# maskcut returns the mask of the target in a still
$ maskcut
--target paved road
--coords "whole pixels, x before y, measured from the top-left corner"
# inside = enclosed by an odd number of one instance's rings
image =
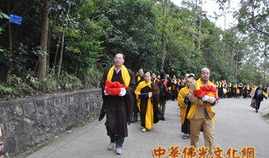
[[[216,106],[217,117],[215,134],[216,138],[216,144],[220,145],[225,149],[231,146],[237,149],[246,145],[255,146],[257,150],[257,158],[269,158],[269,123],[264,120],[261,116],[262,112],[266,110],[269,105],[269,101],[264,101],[261,106],[261,113],[257,114],[251,109],[248,106],[250,102],[250,99],[224,99]],[[26,158],[112,158],[117,157],[113,152],[105,150],[109,140],[106,136],[106,132],[104,126],[104,122],[95,121],[82,128],[76,128],[73,132],[57,138],[53,143],[30,155]],[[124,148],[124,153],[121,157],[128,158],[151,158],[151,150],[159,144],[167,148],[172,144],[176,144],[182,147],[189,144],[189,140],[183,140],[179,131],[178,114],[178,110],[176,102],[169,101],[167,107],[166,121],[163,121],[155,125],[153,130],[151,132],[145,133],[140,132],[139,124],[133,124],[129,126],[129,136],[126,141]],[[203,142],[202,137],[200,141]]]

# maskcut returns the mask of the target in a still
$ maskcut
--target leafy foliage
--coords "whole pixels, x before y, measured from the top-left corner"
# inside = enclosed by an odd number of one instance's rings
[[[190,2],[180,8],[167,0],[56,0],[49,0],[49,20],[47,62],[48,74],[45,80],[37,80],[40,62],[38,58],[43,53],[40,46],[40,35],[42,30],[41,11],[41,6],[38,0],[13,1],[3,0],[0,3],[0,44],[0,79],[1,83],[0,95],[9,95],[15,96],[24,95],[32,95],[57,91],[84,88],[98,87],[104,68],[110,66],[115,53],[124,53],[126,57],[126,65],[134,71],[142,67],[148,71],[153,71],[158,73],[163,70],[168,73],[174,73],[179,76],[183,75],[188,72],[198,73],[202,67],[207,66],[211,69],[214,80],[226,79],[235,82],[265,83],[268,75],[268,64],[266,60],[268,56],[268,2],[264,0],[242,1],[242,6],[237,15],[239,26],[228,30],[222,30],[209,20],[205,15],[201,14],[201,9]],[[21,26],[9,24],[7,19],[10,12],[23,17],[23,22]],[[217,0],[222,6],[230,0]]]

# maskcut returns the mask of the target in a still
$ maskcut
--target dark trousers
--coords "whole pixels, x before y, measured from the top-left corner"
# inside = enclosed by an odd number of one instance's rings
[[[162,117],[163,121],[165,117],[163,116],[165,116],[166,104],[166,100],[164,99],[160,99],[160,109],[163,119]]]
[[[182,123],[181,131],[185,134],[190,134],[190,120],[186,118],[188,117],[187,116],[191,106],[188,106],[186,111],[185,120],[183,124]]]
[[[190,134],[190,121],[187,119],[185,119],[184,123],[182,125],[181,129],[182,133],[186,134]]]
[[[137,122],[138,113],[139,111],[137,105],[137,101],[135,97],[135,94],[134,94],[130,96],[131,108],[130,115],[131,119],[130,117],[131,120],[129,121],[133,122]]]
[[[147,109],[147,99],[143,100],[142,99],[140,106],[140,117],[141,127],[144,127],[145,129],[145,121]]]
[[[135,101],[134,100],[134,104],[132,108],[132,113],[131,111],[132,115],[131,113],[132,117],[131,115],[131,121],[133,122],[137,122],[138,118],[138,116],[139,110],[137,106],[137,102]]]
[[[111,143],[116,143],[116,147],[122,147],[124,142],[124,137],[114,136],[110,136]]]
[[[260,107],[261,101],[257,100],[256,101],[256,108],[255,106],[257,113]]]

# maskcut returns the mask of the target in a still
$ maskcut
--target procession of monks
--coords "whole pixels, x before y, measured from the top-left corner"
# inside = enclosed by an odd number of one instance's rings
[[[224,98],[230,98],[234,97],[235,98],[240,97],[247,98],[251,97],[250,95],[252,90],[253,90],[256,86],[252,84],[241,84],[243,83],[235,84],[231,83],[226,81],[227,80],[223,80],[221,81],[217,81],[216,84],[217,88],[218,86],[218,91],[219,97]]]
[[[113,151],[118,155],[122,155],[123,151],[124,138],[128,136],[128,124],[140,121],[141,131],[144,132],[150,132],[154,126],[154,124],[159,122],[160,120],[165,121],[166,100],[177,100],[179,109],[179,114],[181,129],[183,139],[190,139],[190,144],[196,148],[199,140],[200,131],[204,136],[204,144],[207,148],[210,155],[212,152],[214,141],[214,133],[213,135],[215,118],[214,106],[218,103],[219,98],[228,97],[240,97],[238,96],[248,97],[251,95],[251,91],[254,87],[240,84],[232,86],[233,85],[224,81],[210,82],[210,71],[207,67],[202,68],[200,74],[196,75],[191,73],[187,74],[182,78],[180,79],[173,75],[172,76],[164,73],[157,74],[149,72],[144,72],[142,68],[135,74],[124,65],[124,55],[119,53],[114,56],[114,64],[105,71],[103,77],[101,84],[103,96],[103,105],[100,114],[99,120],[102,120],[106,115],[105,127],[106,125],[107,134],[110,138],[110,142],[107,149]]]

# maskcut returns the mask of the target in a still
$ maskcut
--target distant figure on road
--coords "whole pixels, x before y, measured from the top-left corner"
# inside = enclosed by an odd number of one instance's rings
[[[168,85],[169,83],[167,75],[164,73],[162,73],[160,77],[161,79],[159,83],[160,94],[159,97],[160,106],[162,115],[162,119],[160,120],[165,120],[165,113],[166,107],[166,103],[168,96]]]
[[[107,134],[110,138],[110,143],[107,150],[115,150],[116,154],[121,155],[122,153],[122,147],[124,142],[124,138],[128,136],[127,124],[130,120],[131,101],[129,95],[133,95],[132,89],[134,85],[134,78],[131,71],[127,69],[124,65],[124,54],[119,53],[114,56],[114,65],[110,68],[104,73],[102,82],[103,98],[103,105],[99,119],[100,121],[106,114],[106,121],[105,123],[107,131]],[[115,88],[116,86],[120,86],[120,88]],[[109,84],[114,86],[110,87]]]
[[[263,100],[263,99],[267,97],[266,93],[264,92],[262,87],[261,85],[256,88],[251,102],[251,105],[254,109],[255,107],[256,113],[258,113],[260,106],[260,105]]]

